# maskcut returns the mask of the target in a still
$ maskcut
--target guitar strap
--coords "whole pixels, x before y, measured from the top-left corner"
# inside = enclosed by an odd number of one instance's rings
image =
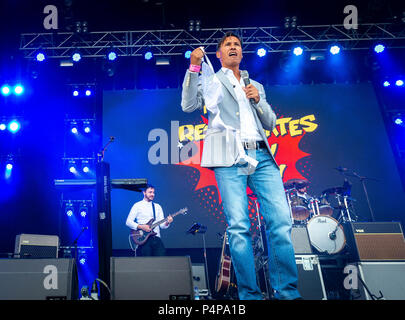
[[[154,202],[152,202],[153,215],[154,221],[156,221],[155,208]]]

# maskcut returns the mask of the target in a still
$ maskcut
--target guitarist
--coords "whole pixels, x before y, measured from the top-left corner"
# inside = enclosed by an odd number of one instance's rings
[[[150,227],[147,223],[152,219],[157,221],[165,218],[161,206],[153,201],[155,196],[155,190],[154,186],[148,184],[143,192],[144,199],[134,204],[131,209],[126,221],[126,225],[133,230],[142,230],[145,232],[150,232],[152,231]],[[153,230],[157,235],[149,237],[147,241],[143,245],[139,245],[136,251],[137,256],[166,256],[166,250],[160,236],[160,228],[167,229],[173,220],[172,216],[168,216],[167,221],[159,226],[156,226]]]

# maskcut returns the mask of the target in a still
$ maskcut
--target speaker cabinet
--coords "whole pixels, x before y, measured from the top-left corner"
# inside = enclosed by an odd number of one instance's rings
[[[192,265],[193,287],[194,289],[197,288],[200,296],[204,296],[208,295],[208,287],[207,283],[206,274],[205,264],[203,263],[195,263],[193,264]]]
[[[194,299],[193,287],[192,268],[190,258],[188,257],[137,257],[133,258],[111,257],[111,278],[112,300],[189,300]]]
[[[349,254],[351,261],[398,261],[405,260],[405,241],[400,222],[351,222],[344,225],[345,232]]]
[[[356,300],[376,300],[380,299],[389,300],[405,300],[405,262],[359,262],[354,264],[357,268],[357,274],[350,274],[359,277],[363,280],[355,279],[350,284],[352,288],[352,298]]]
[[[76,265],[74,259],[0,259],[0,300],[74,300],[78,298],[78,281]]]
[[[14,253],[16,257],[25,258],[58,258],[59,238],[58,236],[45,235],[29,234],[21,234],[16,236],[15,247],[15,251]]]
[[[291,232],[291,237],[294,249],[295,254],[311,254],[313,253],[308,232],[306,226],[293,226]]]

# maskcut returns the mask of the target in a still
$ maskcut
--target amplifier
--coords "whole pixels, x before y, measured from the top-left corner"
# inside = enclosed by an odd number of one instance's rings
[[[78,276],[75,261],[74,259],[0,259],[0,300],[76,300],[78,297]]]
[[[349,254],[349,259],[352,261],[396,261],[405,260],[405,241],[400,222],[351,222],[344,224],[344,228],[346,237],[347,247]]]
[[[311,254],[313,253],[308,232],[306,226],[293,226],[291,232],[291,237],[294,249],[295,254]]]
[[[27,234],[21,234],[16,236],[15,247],[14,253],[16,257],[25,258],[58,258],[59,240],[58,236],[47,235]]]
[[[111,286],[112,300],[190,300],[194,298],[193,282],[192,275],[192,267],[190,257],[168,257],[139,257],[131,258],[111,257]]]

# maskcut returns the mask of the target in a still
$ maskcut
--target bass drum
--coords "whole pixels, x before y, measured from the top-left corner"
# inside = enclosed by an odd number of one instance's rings
[[[335,219],[329,216],[317,215],[310,219],[307,224],[307,228],[311,244],[315,249],[321,253],[334,254],[338,253],[345,247],[346,241],[343,228]]]

